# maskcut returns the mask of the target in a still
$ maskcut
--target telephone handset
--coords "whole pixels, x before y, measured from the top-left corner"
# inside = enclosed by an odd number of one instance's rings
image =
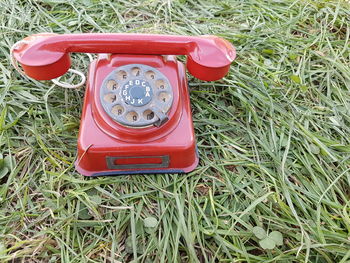
[[[175,55],[187,55],[186,67],[194,77],[207,81],[218,80],[226,75],[236,54],[234,48],[227,40],[214,36],[202,36],[198,37],[167,35],[125,34],[73,34],[61,35],[46,33],[29,36],[13,49],[13,55],[22,67],[26,75],[37,80],[47,80],[56,78],[67,72],[71,65],[69,52],[102,53],[90,64],[78,141],[78,157],[75,168],[82,174],[91,176],[125,174],[156,173],[175,173],[188,172],[194,169],[198,163],[186,75],[183,64],[176,60]]]

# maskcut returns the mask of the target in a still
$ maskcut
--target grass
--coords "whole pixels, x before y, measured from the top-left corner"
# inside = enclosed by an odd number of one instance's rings
[[[348,1],[272,1],[254,0],[198,1],[194,0],[144,1],[62,1],[58,0],[28,1],[5,0],[0,2],[1,11],[0,20],[0,148],[2,156],[0,179],[0,262],[283,262],[350,262],[350,57],[349,46],[350,24],[350,7]],[[110,177],[93,179],[85,178],[75,172],[73,165],[76,158],[76,142],[84,90],[67,90],[52,86],[51,82],[30,82],[16,73],[9,63],[9,46],[26,36],[38,32],[136,32],[198,35],[203,34],[215,34],[230,40],[237,48],[238,56],[227,76],[221,81],[206,83],[190,77],[191,96],[194,122],[200,155],[200,164],[194,172],[184,175],[155,175]],[[253,232],[258,225],[269,233],[276,231],[283,235],[283,244],[264,250]],[[74,58],[74,68],[86,72],[89,60],[86,56],[77,54]]]

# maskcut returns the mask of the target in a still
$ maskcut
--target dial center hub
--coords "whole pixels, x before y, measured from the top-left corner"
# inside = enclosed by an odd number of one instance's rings
[[[145,89],[143,87],[139,86],[134,86],[130,88],[130,94],[133,98],[140,99],[144,97],[145,95]]]
[[[126,104],[134,106],[142,106],[147,104],[152,100],[153,94],[152,90],[148,82],[144,80],[140,79],[132,79],[134,80],[129,80],[123,87],[121,93],[123,99]]]

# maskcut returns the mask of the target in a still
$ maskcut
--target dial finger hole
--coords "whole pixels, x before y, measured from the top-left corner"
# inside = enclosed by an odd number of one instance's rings
[[[135,111],[131,111],[127,113],[125,117],[126,117],[127,121],[133,123],[131,122],[135,122],[137,121],[139,117],[137,113]]]
[[[146,78],[151,79],[149,80],[154,80],[156,75],[155,72],[154,72],[150,70],[145,73]]]
[[[127,72],[123,70],[121,70],[117,72],[117,79],[119,80],[123,80],[127,79]]]
[[[140,76],[141,74],[141,69],[138,67],[133,67],[131,70],[132,75],[135,76]]]
[[[156,87],[159,89],[164,90],[166,88],[166,84],[164,80],[160,79],[156,81]]]
[[[144,119],[148,120],[152,120],[153,119],[155,115],[153,111],[148,109],[147,111],[146,109],[143,113],[143,115]]]
[[[161,92],[158,96],[158,98],[161,102],[166,103],[171,99],[171,95],[169,93],[165,92]]]
[[[110,93],[109,93],[104,96],[104,100],[109,103],[112,103],[116,101],[116,94]]]
[[[117,82],[113,80],[109,80],[107,83],[107,89],[111,91],[116,90],[118,88],[118,84]]]
[[[120,105],[116,105],[114,106],[113,106],[111,111],[114,115],[119,116],[123,114],[124,112],[124,107]]]

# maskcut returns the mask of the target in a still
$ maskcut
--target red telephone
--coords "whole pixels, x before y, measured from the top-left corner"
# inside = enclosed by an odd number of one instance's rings
[[[44,33],[30,36],[24,39],[21,45],[14,48],[13,55],[23,68],[25,75],[38,80],[47,80],[56,78],[64,74],[71,67],[69,52],[102,53],[90,65],[78,140],[78,156],[75,166],[80,173],[88,176],[151,173],[179,173],[191,171],[199,164],[195,141],[187,82],[184,66],[174,55],[187,55],[187,69],[193,76],[206,81],[218,80],[226,75],[232,62],[235,58],[235,49],[227,40],[214,36],[201,36],[197,37],[166,35],[124,34],[73,34],[61,35]]]

